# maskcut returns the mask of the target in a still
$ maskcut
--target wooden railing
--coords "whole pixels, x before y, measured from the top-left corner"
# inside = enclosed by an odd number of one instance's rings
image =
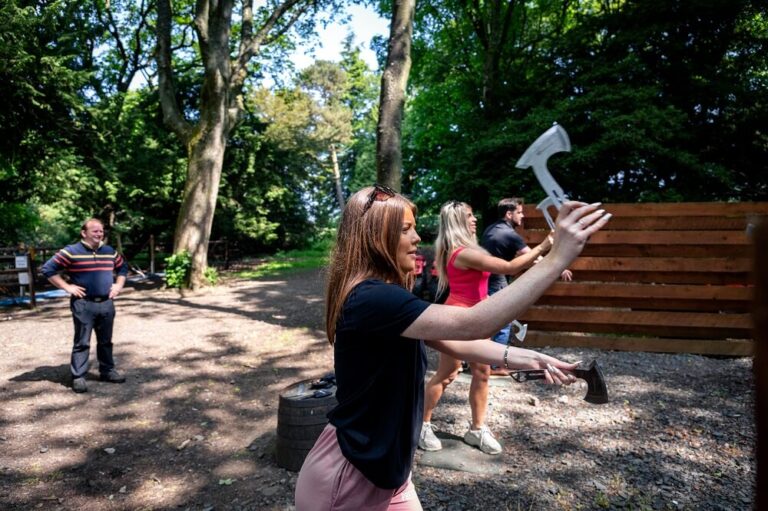
[[[751,310],[752,286],[751,282],[752,256],[750,230],[768,216],[768,203],[643,203],[639,204],[605,204],[604,208],[614,216],[604,230],[593,235],[583,253],[572,265],[573,282],[557,282],[520,320],[530,326],[525,344],[532,346],[573,346],[636,351],[675,352],[727,355],[750,355],[753,351]],[[532,205],[525,205],[525,237],[530,245],[539,244],[548,231],[541,213]]]

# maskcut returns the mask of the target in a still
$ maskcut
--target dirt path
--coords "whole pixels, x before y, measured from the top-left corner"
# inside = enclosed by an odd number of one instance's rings
[[[277,467],[273,456],[279,392],[288,384],[325,374],[332,368],[332,357],[322,331],[322,285],[317,271],[258,281],[236,281],[183,299],[174,291],[135,290],[120,297],[114,337],[118,366],[128,377],[127,384],[117,385],[88,380],[89,392],[78,396],[69,389],[68,364],[72,329],[67,299],[45,302],[37,312],[0,310],[0,344],[6,353],[0,360],[0,509],[121,510],[178,509],[201,510],[291,510],[295,474]],[[480,474],[433,468],[417,462],[413,476],[425,509],[461,510],[494,507],[498,509],[752,509],[755,472],[751,360],[576,350],[549,350],[568,359],[598,357],[609,380],[612,403],[599,407],[584,405],[581,388],[553,389],[533,384],[520,388],[506,381],[492,387],[490,425],[505,446],[501,472]],[[467,383],[455,382],[436,413],[435,423],[444,435],[462,436],[470,413],[466,404]]]

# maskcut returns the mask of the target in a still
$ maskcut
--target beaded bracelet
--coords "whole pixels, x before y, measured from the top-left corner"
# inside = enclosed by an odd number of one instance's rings
[[[508,353],[510,346],[508,343],[507,345],[504,352],[503,357],[504,368],[509,371],[510,367],[508,365]]]

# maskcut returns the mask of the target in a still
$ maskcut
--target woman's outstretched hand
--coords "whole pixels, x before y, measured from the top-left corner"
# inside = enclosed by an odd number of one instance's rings
[[[601,203],[588,204],[576,201],[567,201],[562,205],[557,218],[554,242],[549,254],[558,258],[563,267],[567,268],[570,264],[581,252],[590,236],[606,225],[612,215],[599,207]]]
[[[578,367],[579,363],[568,363],[547,355],[539,353],[540,358],[538,362],[539,369],[543,369],[545,381],[550,384],[563,385],[569,385],[575,382],[576,378],[571,372]]]

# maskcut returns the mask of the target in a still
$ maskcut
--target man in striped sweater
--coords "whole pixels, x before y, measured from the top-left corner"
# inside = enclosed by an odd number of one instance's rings
[[[67,246],[59,251],[42,266],[42,274],[55,286],[66,291],[70,296],[70,306],[75,326],[74,343],[71,358],[72,388],[79,393],[88,391],[85,379],[88,368],[91,334],[95,329],[97,341],[97,355],[101,380],[116,383],[123,383],[126,379],[116,371],[112,351],[112,335],[115,312],[113,300],[123,288],[128,270],[128,265],[122,256],[103,242],[104,234],[103,223],[94,217],[83,223],[80,242]],[[60,274],[65,272],[69,278],[69,283]]]

